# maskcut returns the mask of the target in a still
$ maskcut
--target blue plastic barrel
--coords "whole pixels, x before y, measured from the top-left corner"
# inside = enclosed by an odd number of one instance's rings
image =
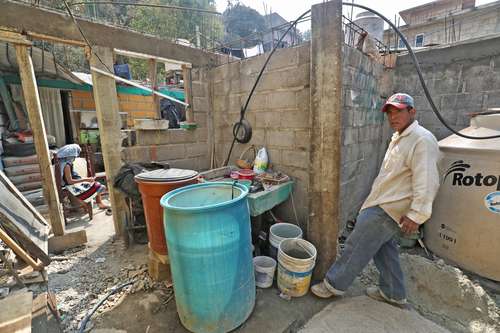
[[[251,229],[248,202],[247,201],[248,190],[244,185],[220,182],[190,185],[170,192],[162,197],[161,204],[164,208],[164,225],[177,309],[181,322],[188,330],[199,333],[228,332],[238,327],[249,317],[255,305],[255,282],[252,258]]]

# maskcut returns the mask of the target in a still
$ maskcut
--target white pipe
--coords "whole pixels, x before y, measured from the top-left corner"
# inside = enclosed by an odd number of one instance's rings
[[[170,96],[163,94],[158,91],[149,88],[141,85],[132,81],[125,79],[110,73],[102,70],[95,67],[91,66],[91,70],[95,72],[112,78],[116,80],[130,85],[149,92],[151,93],[170,100],[177,103],[184,105],[186,108],[190,105],[182,101],[176,99]]]

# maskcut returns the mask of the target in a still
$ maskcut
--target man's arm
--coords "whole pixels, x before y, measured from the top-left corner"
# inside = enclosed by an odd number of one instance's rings
[[[430,138],[423,137],[416,144],[411,160],[410,167],[412,171],[412,184],[413,196],[410,210],[406,216],[410,220],[418,224],[422,224],[429,219],[432,213],[432,205],[440,185],[438,166],[440,155],[439,148],[436,142]]]

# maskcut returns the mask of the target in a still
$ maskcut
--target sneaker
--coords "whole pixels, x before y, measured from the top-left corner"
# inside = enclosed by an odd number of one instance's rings
[[[407,309],[408,308],[408,304],[406,299],[399,300],[395,300],[388,297],[378,288],[380,287],[368,287],[366,290],[366,294],[371,298],[378,301],[385,302],[392,305],[403,309]]]
[[[324,281],[317,284],[311,287],[311,292],[318,297],[323,298],[330,298],[334,296],[342,296],[344,292],[338,291],[334,288],[325,280]]]

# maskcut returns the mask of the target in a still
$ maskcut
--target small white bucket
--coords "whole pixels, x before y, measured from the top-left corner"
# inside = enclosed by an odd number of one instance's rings
[[[314,269],[317,251],[313,244],[303,239],[285,239],[280,243],[278,257],[278,288],[284,293],[293,297],[299,297],[304,295],[308,292],[313,269]]]
[[[255,275],[256,286],[262,288],[267,288],[271,287],[273,282],[275,271],[277,265],[277,261],[270,257],[264,256],[258,256],[253,258],[253,260]]]
[[[272,257],[276,259],[277,257],[279,246],[282,240],[291,238],[296,239],[301,239],[303,234],[301,228],[295,224],[285,223],[276,223],[270,227],[269,240],[270,245],[269,252]]]

